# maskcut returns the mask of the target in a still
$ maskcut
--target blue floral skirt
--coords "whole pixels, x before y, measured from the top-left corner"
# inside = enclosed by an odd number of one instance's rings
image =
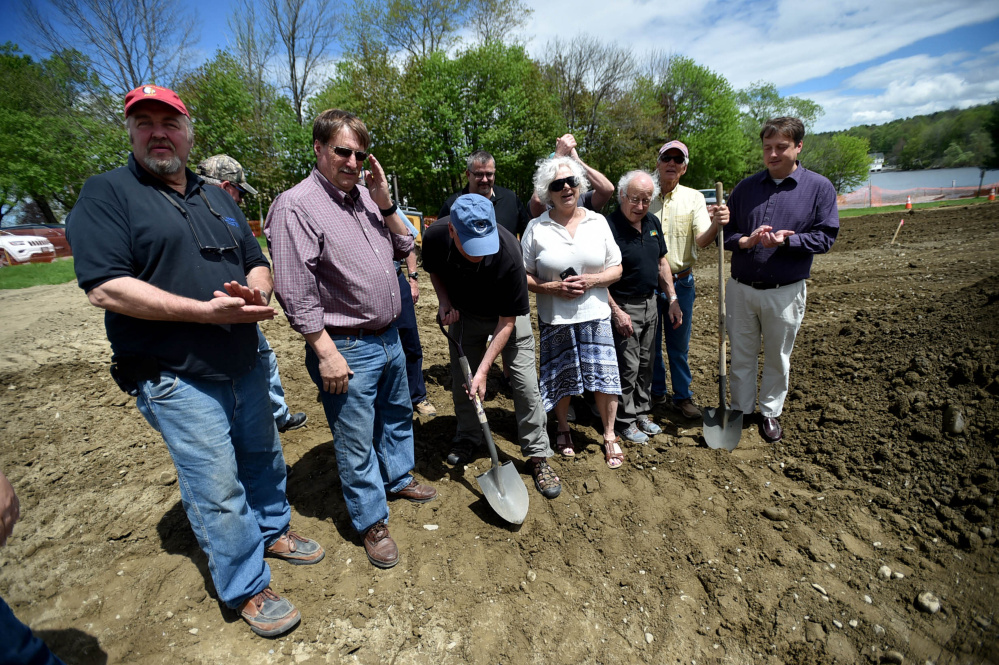
[[[617,395],[621,395],[621,385],[610,317],[602,319],[570,324],[553,325],[540,323],[540,390],[545,411],[549,413],[563,397],[582,394],[584,390]]]

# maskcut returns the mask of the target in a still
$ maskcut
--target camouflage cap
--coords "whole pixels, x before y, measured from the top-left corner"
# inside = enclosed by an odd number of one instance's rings
[[[239,162],[230,156],[223,154],[218,154],[205,159],[197,166],[197,173],[210,184],[221,185],[223,181],[227,181],[237,186],[251,194],[256,195],[257,191],[246,182],[244,171]]]

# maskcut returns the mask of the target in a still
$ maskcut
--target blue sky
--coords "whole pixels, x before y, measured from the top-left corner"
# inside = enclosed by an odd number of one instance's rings
[[[812,131],[841,129],[863,123],[877,123],[950,108],[986,103],[999,98],[999,3],[994,0],[855,0],[802,2],[798,0],[675,0],[655,2],[650,0],[579,0],[570,4],[524,0],[536,10],[525,33],[529,50],[537,56],[553,37],[569,38],[583,32],[633,49],[639,57],[654,49],[685,55],[725,76],[736,89],[759,80],[774,82],[785,95],[798,95],[818,101],[826,111]],[[230,0],[208,3],[180,0],[199,16],[201,25],[200,58],[209,58],[217,47],[225,47],[228,33],[226,19],[232,13]],[[0,41],[15,40],[29,53],[16,1],[0,0]]]

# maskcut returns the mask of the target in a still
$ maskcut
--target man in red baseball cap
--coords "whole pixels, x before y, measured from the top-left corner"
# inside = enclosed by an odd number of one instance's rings
[[[274,287],[269,265],[236,202],[220,188],[207,185],[186,166],[194,138],[188,110],[174,91],[148,84],[127,93],[124,113],[132,150],[127,165],[88,179],[66,223],[78,281],[93,305],[105,309],[105,325],[112,350],[112,375],[122,390],[135,398],[137,409],[162,436],[176,468],[183,505],[208,565],[219,600],[239,612],[256,634],[271,637],[286,633],[301,621],[298,609],[270,589],[271,573],[265,555],[298,565],[318,563],[325,556],[321,545],[290,530],[290,508],[286,494],[286,466],[268,396],[268,367],[257,355],[257,322],[276,315],[268,304]]]

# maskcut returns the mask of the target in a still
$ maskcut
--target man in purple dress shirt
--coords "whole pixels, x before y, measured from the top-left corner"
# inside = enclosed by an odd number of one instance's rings
[[[770,443],[783,437],[779,419],[788,390],[791,351],[805,311],[806,285],[814,255],[829,251],[838,233],[839,225],[835,190],[828,179],[801,166],[797,159],[803,145],[804,125],[799,118],[781,117],[767,121],[760,132],[766,169],[741,181],[731,193],[728,203],[732,221],[724,230],[725,248],[732,251],[731,274],[726,293],[727,325],[731,348],[731,378],[732,409],[751,415],[756,409],[758,358],[762,338],[764,358],[758,401],[762,418],[761,435]]]
[[[415,243],[391,199],[387,178],[377,159],[368,153],[369,133],[363,122],[351,113],[331,108],[314,119],[313,136],[317,165],[307,178],[279,196],[271,206],[265,229],[274,262],[275,292],[293,328],[306,338],[306,367],[318,388],[331,431],[345,503],[353,525],[362,538],[368,559],[377,567],[390,568],[399,561],[398,548],[389,534],[387,499],[404,498],[420,504],[436,498],[436,489],[419,483],[411,474],[414,464],[412,409],[408,388],[405,357],[396,327],[391,325],[401,312],[400,286],[392,260],[406,258]],[[371,160],[366,187],[358,187],[364,159]]]

